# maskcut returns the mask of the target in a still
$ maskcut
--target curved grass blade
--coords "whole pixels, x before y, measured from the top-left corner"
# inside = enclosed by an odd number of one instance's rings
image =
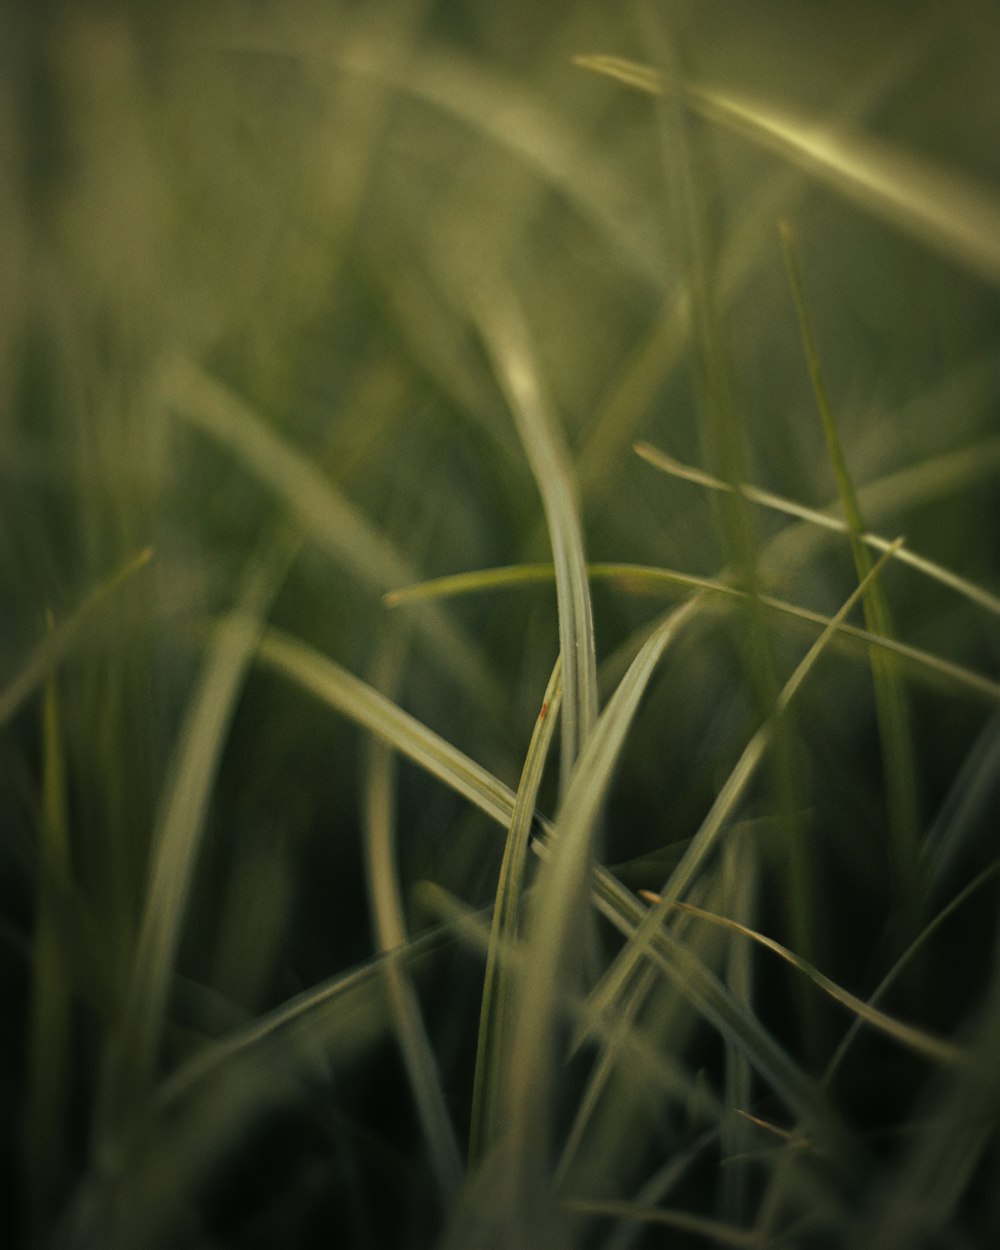
[[[638,975],[615,1013],[609,1013],[610,1018],[591,1013],[577,1030],[572,1044],[575,1052],[588,1035],[588,1024],[596,1019],[602,1023],[602,1047],[600,1056],[588,1075],[586,1087],[576,1106],[572,1125],[564,1141],[555,1174],[556,1183],[560,1190],[565,1189],[570,1171],[585,1146],[589,1145],[591,1156],[598,1152],[598,1162],[589,1164],[592,1169],[606,1170],[599,1157],[601,1151],[611,1154],[617,1151],[618,1142],[606,1140],[610,1134],[600,1132],[594,1125],[599,1109],[620,1064],[622,1051],[659,976],[659,970],[648,964]],[[686,921],[682,919],[678,935],[683,940]],[[677,1029],[672,1027],[672,1041],[677,1035]],[[599,1144],[595,1147],[592,1140],[596,1137]],[[589,998],[587,1006],[594,1006]]]
[[[514,420],[543,504],[554,562],[565,702],[561,732],[561,775],[563,791],[569,783],[570,773],[593,728],[598,708],[596,657],[592,613],[583,538],[569,453],[543,390],[522,319],[511,301],[493,292],[487,312],[485,302],[479,325],[488,353]]]
[[[643,441],[634,445],[635,452],[649,464],[667,474],[718,492],[738,492],[755,504],[839,534],[851,534],[850,526],[829,512],[808,507],[765,490],[741,483],[734,485],[714,477],[697,468],[682,463]],[[897,549],[894,557],[899,563],[906,564],[933,580],[952,589],[964,597],[996,615],[1000,615],[1000,597],[903,546]],[[891,546],[890,541],[874,533],[863,532],[857,535],[857,539],[873,550],[884,552]]]
[[[423,49],[419,56],[386,57],[384,36],[376,40],[364,32],[358,37],[342,37],[326,51],[332,68],[344,74],[374,80],[437,111],[514,157],[573,206],[581,218],[609,241],[636,276],[656,282],[660,275],[656,259],[657,229],[654,221],[638,217],[634,199],[625,192],[619,171],[609,164],[609,155],[596,156],[575,125],[568,125],[553,113],[546,100],[523,82],[490,68],[481,58],[474,60],[449,51]],[[315,57],[314,44],[288,40],[284,32],[277,38],[242,31],[220,35],[220,42],[228,48]]]
[[[892,926],[900,937],[907,937],[913,924],[919,886],[918,871],[918,845],[920,833],[919,791],[912,728],[904,687],[895,658],[883,651],[871,651],[870,660],[885,779],[890,850],[896,895]],[[783,223],[781,230],[784,253],[808,366],[841,504],[849,531],[858,578],[863,580],[872,568],[872,554],[862,541],[865,527],[826,389],[790,227]],[[866,628],[881,637],[895,636],[888,602],[881,584],[870,582],[862,600]]]
[[[522,905],[522,893],[538,790],[562,704],[561,660],[556,660],[528,746],[505,846],[496,893],[485,970],[473,1088],[469,1156],[474,1165],[495,1143],[503,1112],[514,987],[501,951],[517,942]]]
[[[681,87],[687,105],[706,119],[742,135],[788,159],[860,207],[898,227],[995,283],[1000,282],[1000,204],[994,196],[958,175],[893,146],[841,127],[686,83]],[[664,91],[664,80],[656,70],[614,56],[588,55],[575,58],[575,64],[610,76],[646,93],[658,95]]]
[[[551,1130],[559,1064],[563,993],[567,985],[575,989],[580,975],[580,934],[584,916],[589,921],[593,840],[597,821],[616,764],[641,699],[665,649],[700,608],[697,597],[680,606],[642,648],[598,720],[585,745],[560,805],[532,897],[526,951],[530,973],[522,980],[511,1052],[507,1128],[503,1146],[514,1229],[531,1224],[537,1202],[544,1202],[550,1184]]]
[[[444,1207],[448,1208],[460,1190],[463,1180],[463,1167],[455,1131],[448,1110],[434,1053],[424,1025],[421,1009],[403,959],[396,957],[409,941],[400,889],[398,865],[395,849],[395,774],[393,752],[376,738],[370,744],[363,798],[366,832],[365,844],[368,885],[378,950],[387,956],[384,966],[389,1003],[404,1062]],[[398,663],[398,653],[385,656],[381,684],[392,683]]]
[[[670,907],[689,889],[739,804],[771,741],[777,722],[787,709],[831,641],[838,626],[842,624],[869,584],[881,572],[893,552],[889,549],[855,589],[810,648],[782,689],[773,712],[750,740],[712,805],[704,821],[661,891],[659,900],[651,909],[638,932],[626,944],[593,992],[594,1004],[602,1011],[610,1010],[619,999],[641,962],[655,933],[662,928]]]
[[[882,637],[845,621],[835,628],[838,639],[867,647],[877,647],[903,659],[918,673],[925,677],[932,676],[991,703],[1000,702],[1000,683],[952,662],[895,639]],[[424,598],[474,593],[539,584],[553,580],[554,572],[551,565],[531,564],[447,576],[391,592],[388,598],[394,607]],[[701,590],[729,598],[742,598],[746,592],[721,580],[643,565],[602,563],[588,566],[589,577],[617,582],[628,593],[668,593],[678,590]],[[769,595],[760,595],[759,602],[770,610],[823,630],[830,622],[829,617]]]
[[[257,653],[259,661],[283,673],[315,697],[362,726],[473,803],[504,828],[509,827],[515,804],[514,792],[485,769],[377,691],[311,647],[276,630],[270,628],[261,635]]]
[[[676,1186],[701,1153],[718,1140],[719,1132],[718,1127],[714,1126],[703,1132],[681,1151],[677,1153],[645,1183],[637,1196],[636,1201],[642,1207],[651,1208],[662,1202]],[[605,1250],[629,1250],[642,1231],[641,1226],[634,1222],[627,1221],[620,1223],[618,1231],[605,1246]]]
[[[478,912],[440,886],[430,882],[421,882],[418,887],[421,899],[431,914],[438,916],[456,937],[486,958],[495,945],[498,961],[505,965],[511,980],[523,979],[529,972],[529,957],[524,943],[508,936],[494,943],[491,924]],[[639,1065],[650,1082],[650,1089],[680,1103],[689,1097],[693,1074],[635,1029],[622,1042],[623,1051],[628,1061]],[[579,1029],[589,1028],[593,1035],[604,1041],[608,1040],[615,1025],[594,1016],[585,997],[564,986],[560,990],[562,1008],[574,1019]],[[704,1116],[716,1126],[723,1112],[721,1105],[712,1091],[705,1091]]]
[[[385,995],[386,984],[385,965],[391,957],[413,970],[454,940],[452,926],[445,924],[408,941],[404,947],[378,955],[299,994],[222,1039],[211,1042],[171,1073],[156,1090],[154,1105],[158,1112],[170,1112],[198,1089],[215,1081],[219,1072],[243,1061],[269,1063],[268,1053],[284,1053],[292,1061],[315,1055],[317,1047],[337,1049],[336,1058],[346,1060],[363,1052],[380,1033],[391,1025],[391,1017]]]
[[[862,1146],[825,1102],[816,1083],[799,1068],[792,1058],[745,1006],[739,1003],[699,957],[662,925],[652,935],[646,948],[649,960],[669,978],[725,1040],[739,1050],[792,1113],[806,1125],[811,1136],[840,1167],[856,1173],[864,1163]],[[653,910],[599,868],[595,880],[596,905],[631,944],[640,936],[643,921]]]
[[[522,84],[513,85],[499,75],[440,52],[413,63],[394,82],[398,88],[459,119],[492,142],[512,152],[575,205],[581,216],[612,242],[639,277],[660,281],[655,222],[637,220],[634,202],[622,193],[622,182],[607,160],[596,160],[591,150],[581,147],[578,133],[555,118]],[[360,59],[351,67],[373,74],[384,73],[384,67],[375,59],[366,64]]]
[[[861,999],[827,977],[807,961],[774,940],[732,919],[687,903],[675,902],[672,907],[747,938],[775,954],[806,977],[829,997],[857,1017],[858,1022],[869,1025],[908,1049],[947,1067],[959,1066],[969,1061],[966,1049],[899,1020],[873,1006],[871,1000]],[[643,897],[653,905],[662,902],[661,896],[652,892],[641,892]]]
[[[875,1009],[877,1004],[886,994],[915,956],[955,911],[959,909],[966,900],[1000,872],[1000,862],[994,862],[981,872],[925,925],[918,936],[914,939],[881,980],[865,1002],[869,1012]],[[828,1086],[843,1063],[848,1051],[866,1023],[871,1023],[867,1013],[857,1013],[857,1017],[845,1034],[825,1069],[822,1080],[823,1087]]]
[[[586,503],[599,503],[616,478],[611,466],[620,463],[621,453],[633,438],[656,396],[679,363],[688,344],[691,322],[688,285],[683,281],[667,297],[663,309],[598,405],[578,458],[577,469],[581,492]],[[786,165],[763,179],[758,189],[750,188],[750,198],[741,204],[740,218],[728,224],[725,236],[718,241],[719,253],[709,276],[722,312],[733,304],[771,253],[774,220],[789,213],[807,195],[811,182],[798,168]],[[933,43],[935,32],[929,23],[919,23],[905,37],[894,42],[858,80],[852,82],[837,103],[842,121],[857,124],[906,79]]]
[[[48,632],[46,636],[33,651],[19,673],[0,694],[0,726],[5,724],[76,642],[83,630],[90,624],[101,605],[128,580],[148,565],[153,556],[153,548],[145,548],[130,559],[90,593],[68,619]]]
[[[176,745],[173,767],[157,815],[149,880],[131,971],[123,1021],[111,1043],[105,1085],[99,1096],[95,1131],[99,1149],[114,1152],[122,1129],[147,1102],[154,1082],[175,957],[214,778],[235,706],[254,650],[265,613],[287,567],[288,551],[279,545],[265,561],[254,560],[245,581],[238,609],[219,623]]]

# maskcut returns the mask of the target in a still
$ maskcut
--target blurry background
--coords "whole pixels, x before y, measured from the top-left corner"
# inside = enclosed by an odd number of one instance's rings
[[[58,751],[46,746],[41,688],[10,706],[0,733],[3,935],[3,1087],[16,1114],[45,1064],[26,1042],[37,956],[40,829],[55,757],[62,761],[68,875],[89,943],[76,969],[59,1155],[38,1182],[61,1211],[87,1171],[102,1057],[125,1002],[156,825],[213,619],[249,596],[267,618],[377,684],[387,648],[402,656],[392,698],[513,786],[559,641],[551,584],[476,594],[445,605],[458,647],[420,607],[387,609],[382,593],[428,577],[550,558],[538,493],[474,322],[499,288],[521,309],[537,367],[575,461],[588,557],[713,576],[731,560],[724,518],[705,490],[658,474],[631,451],[636,438],[722,474],[711,408],[721,393],[744,480],[818,508],[837,498],[776,225],[791,222],[830,399],[868,524],[994,593],[998,592],[1000,231],[975,254],[960,254],[947,230],[913,228],[917,193],[980,222],[1000,222],[1000,10],[986,0],[848,4],[550,2],[48,3],[0,11],[0,688],[10,689],[46,636],[134,555],[152,546],[152,562],[99,604],[58,669]],[[367,958],[374,949],[362,867],[366,738],[275,675],[250,667],[225,736],[182,932],[167,1067],[213,1034]],[[273,1181],[273,1228],[246,1194],[248,1176],[276,1169],[252,1134],[228,1156],[234,1179],[212,1181],[206,1244],[290,1245],[331,1220],[359,1244],[425,1244],[438,1225],[398,1058],[383,1040],[262,1139],[303,1162]],[[847,985],[869,990],[888,903],[887,821],[870,679],[861,652],[842,651],[803,694],[795,723],[796,802],[809,833],[813,959]],[[644,860],[692,835],[745,743],[761,692],[745,677],[740,620],[714,617],[671,651],[631,737],[605,817],[607,863]],[[884,577],[900,639],[982,675],[986,693],[915,675],[908,685],[921,830],[972,795],[950,882],[956,889],[991,859],[991,792],[967,771],[996,731],[997,632],[989,611],[897,566]],[[689,111],[681,150],[670,149],[670,105],[573,62],[588,53],[680,66],[689,82],[796,120],[837,125],[884,145],[901,210],[859,204],[842,174],[816,177],[744,134]],[[431,879],[479,907],[492,899],[503,839],[461,800],[404,764],[397,788],[400,877],[413,928],[426,925],[412,887]],[[768,543],[787,522],[762,513],[752,518],[765,588],[811,610],[833,613],[855,583],[846,543]],[[427,979],[428,1025],[461,1132],[478,1008],[477,962],[455,958]],[[605,581],[594,587],[598,659],[610,658],[665,602]],[[922,971],[927,1025],[948,1032],[981,991],[942,948]],[[788,844],[781,829],[767,835],[758,926],[794,944],[782,891]],[[683,290],[699,246],[716,319],[707,396]],[[774,627],[774,664],[786,676],[814,633]],[[780,976],[759,1008],[795,1037]],[[953,942],[992,941],[989,918],[978,912]],[[765,780],[743,814],[773,821]],[[12,1162],[24,1156],[13,1118],[4,1138]]]

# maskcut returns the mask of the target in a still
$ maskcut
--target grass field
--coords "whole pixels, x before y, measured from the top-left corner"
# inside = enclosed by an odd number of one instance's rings
[[[172,5],[50,2],[0,11],[0,945],[5,1222],[18,1245],[76,1250],[346,1246],[360,1250],[627,1250],[721,1246],[854,1250],[977,1250],[1000,1243],[1000,338],[1000,11],[987,0],[798,4],[788,1],[299,0]]]

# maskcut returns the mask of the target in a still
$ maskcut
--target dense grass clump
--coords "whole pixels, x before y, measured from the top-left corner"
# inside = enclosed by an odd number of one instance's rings
[[[1000,14],[988,3],[847,4],[424,0],[127,4],[10,5],[0,16],[0,661],[0,957],[7,1224],[20,1245],[70,1250],[354,1246],[493,1250],[723,1246],[971,1250],[1000,1241],[1000,967],[997,963],[1000,795],[1000,121],[995,80]]]

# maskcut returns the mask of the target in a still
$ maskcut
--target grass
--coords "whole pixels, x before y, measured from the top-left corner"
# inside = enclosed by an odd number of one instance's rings
[[[1000,26],[987,5],[822,6],[507,1],[247,4],[52,6],[0,19],[1,374],[0,707],[2,1062],[8,1241],[34,1248],[284,1247],[593,1248],[735,1246],[894,1250],[992,1246],[1000,1230],[997,772],[1000,689],[1000,456],[997,438],[1000,197],[993,59]]]

